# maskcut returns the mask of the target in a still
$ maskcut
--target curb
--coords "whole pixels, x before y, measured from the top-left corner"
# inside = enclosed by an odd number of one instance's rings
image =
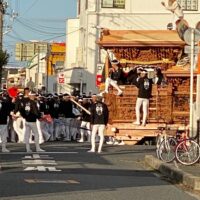
[[[165,163],[151,155],[146,155],[145,158],[145,163],[152,168],[158,171],[162,174],[168,177],[174,181],[176,183],[180,184],[180,183],[194,190],[200,190],[200,177],[195,176],[185,172],[183,170],[179,169],[167,163]]]

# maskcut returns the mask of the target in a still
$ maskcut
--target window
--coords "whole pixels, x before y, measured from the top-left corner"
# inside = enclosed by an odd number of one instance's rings
[[[124,9],[125,7],[125,0],[103,0],[101,1],[102,7],[103,8],[119,8]]]
[[[198,0],[178,0],[178,1],[180,4],[183,10],[188,11],[197,11],[198,9]]]

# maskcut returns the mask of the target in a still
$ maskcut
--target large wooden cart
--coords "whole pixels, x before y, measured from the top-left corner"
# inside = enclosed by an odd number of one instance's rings
[[[160,67],[168,84],[163,87],[155,85],[153,86],[152,97],[150,100],[150,104],[148,118],[148,124],[144,127],[132,125],[135,120],[135,105],[138,91],[134,85],[121,85],[120,87],[123,91],[123,97],[116,96],[116,91],[112,88],[110,88],[109,94],[105,95],[105,99],[110,111],[110,119],[109,121],[110,125],[107,131],[107,135],[111,135],[119,139],[133,143],[135,143],[146,137],[156,137],[155,132],[160,124],[166,122],[177,126],[181,126],[188,122],[189,118],[190,80],[189,64],[186,64],[177,66],[177,61],[182,58],[185,43],[180,39],[176,31],[163,30],[147,31],[148,30],[134,31],[106,30],[102,32],[101,37],[97,43],[99,44],[100,48],[107,50],[111,50],[124,68],[134,67],[140,65],[149,65],[152,67]],[[105,63],[105,74],[107,77],[110,64],[108,56]],[[194,78],[194,85],[196,85],[196,78]],[[194,92],[194,99],[195,97],[195,90]]]

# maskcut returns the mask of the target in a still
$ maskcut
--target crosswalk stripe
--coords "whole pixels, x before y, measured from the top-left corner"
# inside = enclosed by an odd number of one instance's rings
[[[25,165],[30,165],[34,166],[37,165],[35,166],[42,165],[56,165],[58,164],[54,161],[56,160],[43,160],[39,159],[41,160],[37,159],[38,160],[35,159],[33,160],[22,160],[22,163]]]

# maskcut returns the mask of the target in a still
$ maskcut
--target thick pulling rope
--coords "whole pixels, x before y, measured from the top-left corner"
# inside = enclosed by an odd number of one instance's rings
[[[161,63],[172,64],[175,62],[168,59],[165,59],[153,61],[136,61],[124,59],[120,59],[120,63],[125,63],[123,64],[128,63],[141,65],[144,64],[145,65],[160,64]]]
[[[91,115],[90,111],[89,111],[82,106],[74,100],[73,99],[69,99],[78,106],[88,114]]]

